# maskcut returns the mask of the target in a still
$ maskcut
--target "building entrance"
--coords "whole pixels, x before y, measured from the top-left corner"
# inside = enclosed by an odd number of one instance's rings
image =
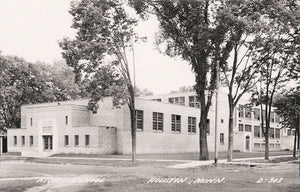
[[[52,142],[53,144],[52,139],[52,135],[50,136],[43,136],[44,150],[45,151],[51,151],[53,147],[52,144],[53,146]]]
[[[246,151],[250,151],[250,137],[248,136],[246,136]]]

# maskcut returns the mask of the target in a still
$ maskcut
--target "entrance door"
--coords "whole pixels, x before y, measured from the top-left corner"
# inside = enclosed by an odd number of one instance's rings
[[[43,136],[44,150],[47,151],[51,151],[52,149],[52,135],[50,136]]]
[[[7,137],[3,137],[2,140],[2,148],[3,146],[2,151],[4,153],[8,152],[7,151]]]
[[[250,137],[248,136],[246,136],[246,151],[250,151]]]

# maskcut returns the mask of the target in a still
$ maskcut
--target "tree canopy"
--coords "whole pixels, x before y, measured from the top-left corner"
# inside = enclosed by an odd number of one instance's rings
[[[0,55],[0,111],[1,127],[6,128],[20,128],[20,109],[21,105],[29,104],[33,104],[45,102],[61,101],[65,100],[76,99],[80,93],[79,87],[74,84],[74,75],[70,68],[56,68],[46,64],[40,63],[30,63],[20,58],[13,56],[6,56]]]

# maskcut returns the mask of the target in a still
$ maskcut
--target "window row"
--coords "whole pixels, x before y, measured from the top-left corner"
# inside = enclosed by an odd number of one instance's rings
[[[255,108],[249,107],[243,105],[239,105],[238,112],[240,113],[238,114],[240,118],[252,118],[252,111],[253,113],[253,119],[256,120],[261,120],[261,115],[265,116],[265,110],[262,111],[262,114],[261,114],[261,110],[259,108]],[[271,112],[270,117],[270,121],[273,122],[279,123],[280,121],[280,119],[277,113]]]
[[[261,148],[264,149],[265,147],[265,143],[254,143],[254,148],[257,149]],[[278,143],[274,144],[276,143],[270,143],[269,146],[270,149],[275,149],[273,148],[280,149],[280,144]]]
[[[295,135],[295,130],[287,129],[287,136]]]
[[[160,132],[164,131],[164,114],[159,112],[153,112],[152,115],[152,128],[154,131],[158,131]],[[180,133],[182,124],[181,123],[181,115],[172,114],[171,117],[171,131]],[[135,114],[136,116],[136,126],[137,130],[143,130],[144,126],[144,114],[142,110],[136,110]],[[191,133],[196,133],[197,124],[196,123],[196,117],[190,117],[189,115],[188,120],[188,132]],[[207,132],[209,135],[210,131],[210,122],[208,118],[207,120]]]
[[[64,144],[65,146],[69,146],[70,144],[69,140],[70,136],[69,135],[65,135],[64,138]],[[80,142],[79,138],[79,135],[74,135],[74,146],[79,146],[79,140]],[[90,144],[90,135],[85,135],[85,146],[89,146]]]
[[[21,136],[21,143],[19,144],[24,145],[26,144],[26,137],[25,136]],[[13,136],[13,139],[14,145],[18,145],[18,137],[17,136]],[[33,146],[34,142],[33,144],[33,136],[29,136],[28,139],[29,137],[29,145],[32,146]]]
[[[280,138],[280,129],[278,128],[275,129],[271,127],[269,130],[269,137],[272,138]],[[263,131],[260,126],[254,126],[254,137],[264,137],[265,129],[264,127]],[[244,131],[244,127],[245,127],[245,133],[246,132],[252,132],[252,127],[251,125],[247,125],[239,124],[239,131]]]

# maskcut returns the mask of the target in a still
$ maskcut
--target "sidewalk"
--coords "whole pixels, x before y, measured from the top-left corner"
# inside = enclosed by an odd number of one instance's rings
[[[170,166],[168,168],[180,169],[196,167],[201,166],[211,165],[214,164],[214,160],[209,160],[207,161],[192,161],[187,163]],[[227,160],[226,159],[218,160],[218,163],[235,163],[250,164],[257,164],[255,163],[251,163],[246,161],[253,160],[265,159],[263,158],[265,157],[255,157],[253,158],[245,158],[233,159],[233,161],[231,162],[227,162]],[[284,157],[291,157],[291,155],[283,155],[279,156],[271,156],[270,159]],[[241,162],[242,161],[244,162]]]

